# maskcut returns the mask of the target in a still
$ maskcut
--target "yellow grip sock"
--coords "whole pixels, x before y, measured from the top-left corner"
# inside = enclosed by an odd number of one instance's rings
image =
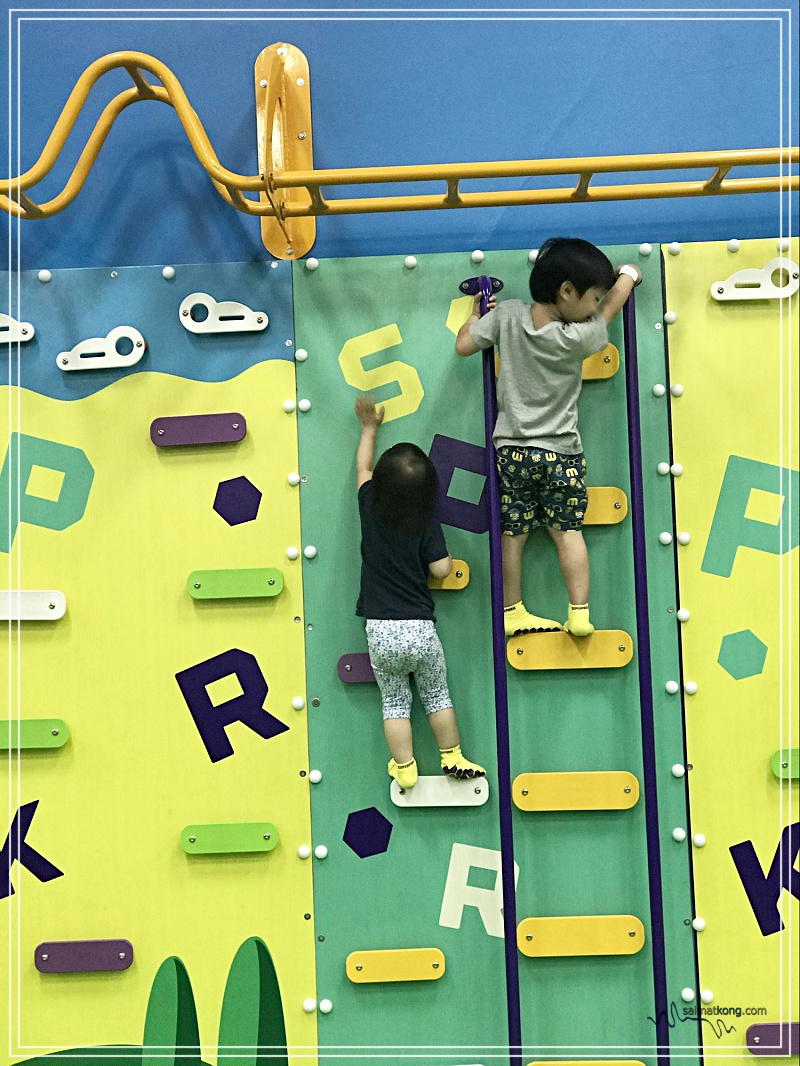
[[[462,754],[460,746],[440,750],[441,764],[443,773],[454,776],[459,779],[486,776],[484,768],[467,760]]]
[[[568,607],[568,616],[564,626],[564,630],[576,636],[588,636],[594,631],[594,627],[589,618],[589,609],[588,604],[580,605],[575,605],[570,603]]]
[[[397,782],[398,786],[402,789],[411,789],[415,784],[418,777],[418,771],[416,761],[413,757],[408,763],[398,765],[392,757],[388,764],[388,772]]]

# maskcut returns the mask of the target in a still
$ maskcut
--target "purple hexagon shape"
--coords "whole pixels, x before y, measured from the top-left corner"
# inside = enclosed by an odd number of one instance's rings
[[[344,841],[359,857],[363,858],[383,853],[388,849],[389,841],[393,827],[391,822],[374,807],[349,813],[343,837]]]
[[[213,505],[213,509],[231,526],[254,520],[257,515],[262,496],[261,492],[245,475],[219,483]]]

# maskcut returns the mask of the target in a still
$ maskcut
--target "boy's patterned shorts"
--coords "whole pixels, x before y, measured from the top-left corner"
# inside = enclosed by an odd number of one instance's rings
[[[570,455],[534,448],[505,446],[497,449],[497,455],[501,508],[501,526],[503,535],[514,536],[526,534],[540,525],[559,530],[580,530],[583,521],[588,499],[585,484],[586,461],[583,453]]]

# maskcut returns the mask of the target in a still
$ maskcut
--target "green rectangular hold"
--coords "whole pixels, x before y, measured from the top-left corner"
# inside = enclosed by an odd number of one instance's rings
[[[11,720],[0,720],[0,749],[50,749],[62,747],[69,738],[69,730],[66,723],[59,719],[13,719]]]
[[[272,823],[264,822],[255,823],[224,823],[186,826],[181,833],[181,845],[186,854],[223,854],[269,852],[278,844],[278,831]]]
[[[800,775],[800,749],[795,748],[776,751],[771,758],[771,768],[775,777],[782,780],[796,780]]]
[[[187,579],[187,590],[194,599],[216,599],[261,598],[277,596],[283,590],[283,576],[281,571],[275,568],[246,568],[238,569],[198,570],[191,573]]]

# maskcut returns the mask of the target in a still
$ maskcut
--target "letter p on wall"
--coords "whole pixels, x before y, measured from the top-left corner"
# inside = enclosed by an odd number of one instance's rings
[[[701,567],[703,572],[727,578],[731,575],[738,548],[745,547],[772,554],[784,554],[799,545],[800,533],[797,512],[800,472],[737,456],[731,455],[728,460],[709,534]],[[769,494],[775,497],[777,520],[773,522],[748,517],[747,512],[753,490],[761,494]]]
[[[94,470],[85,453],[79,448],[13,431],[10,436],[9,443],[0,477],[0,551],[9,553],[19,523],[23,522],[43,528],[61,531],[78,522],[84,514],[94,474]],[[37,467],[44,473],[54,473],[61,476],[56,493],[43,496],[30,491],[31,475]]]

